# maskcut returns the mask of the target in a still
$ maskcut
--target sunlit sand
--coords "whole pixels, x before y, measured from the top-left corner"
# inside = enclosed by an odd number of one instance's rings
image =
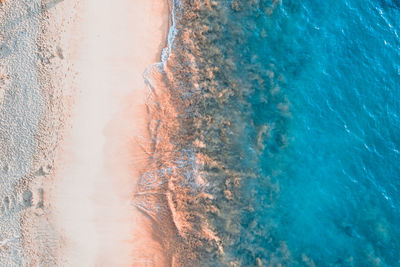
[[[86,0],[82,3],[79,26],[74,33],[82,37],[77,47],[77,55],[74,61],[77,74],[75,103],[72,107],[71,129],[67,129],[65,141],[61,148],[57,171],[55,176],[54,209],[58,211],[56,215],[56,225],[66,242],[60,250],[60,262],[69,266],[163,266],[162,250],[158,242],[152,239],[148,219],[139,213],[131,201],[142,157],[140,142],[146,138],[146,112],[144,104],[146,89],[142,75],[147,66],[160,60],[160,52],[165,43],[168,27],[168,1],[131,0],[107,1]]]

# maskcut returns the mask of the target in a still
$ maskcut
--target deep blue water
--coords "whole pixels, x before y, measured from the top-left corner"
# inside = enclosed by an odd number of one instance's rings
[[[273,160],[264,153],[260,165],[265,177],[270,176],[280,185],[272,210],[258,199],[258,211],[261,215],[258,219],[266,225],[274,224],[275,238],[285,243],[291,256],[299,260],[296,264],[305,265],[309,258],[318,266],[400,266],[400,40],[398,35],[400,30],[400,2],[393,0],[382,1],[367,0],[304,1],[284,0],[268,18],[256,19],[256,27],[248,34],[253,37],[262,27],[267,34],[266,41],[258,41],[253,49],[274,65],[275,77],[281,74],[280,90],[287,100],[289,108],[285,136],[287,144]],[[259,116],[268,116],[255,107],[258,102],[254,101],[254,120],[262,120]],[[265,194],[256,182],[259,198]]]

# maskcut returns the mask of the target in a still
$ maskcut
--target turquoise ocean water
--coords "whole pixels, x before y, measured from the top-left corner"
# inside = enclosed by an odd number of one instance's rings
[[[282,69],[287,81],[282,89],[286,95],[290,104],[291,117],[287,127],[288,147],[282,153],[280,161],[284,166],[283,173],[279,176],[280,192],[275,213],[269,219],[276,220],[279,239],[286,240],[289,250],[295,255],[303,252],[318,265],[357,266],[400,266],[400,146],[400,104],[400,51],[398,32],[400,28],[400,17],[399,2],[393,1],[284,1],[275,16],[268,31],[271,38],[264,48]]]
[[[282,115],[282,109],[272,110],[259,102],[258,91],[271,90],[268,86],[263,88],[257,86],[250,100],[253,121],[273,121],[279,118],[284,125],[285,147],[279,149],[278,156],[273,156],[275,144],[267,143],[258,166],[261,173],[275,181],[279,189],[271,203],[265,203],[265,197],[271,192],[265,192],[259,181],[251,185],[257,206],[255,215],[260,223],[272,228],[273,239],[285,243],[292,258],[298,259],[296,264],[303,265],[312,260],[317,266],[400,266],[400,44],[400,3],[395,0],[378,1],[370,0],[301,1],[283,0],[270,15],[266,17],[262,2],[242,15],[231,15],[246,28],[247,39],[240,56],[249,60],[244,64],[260,64],[260,72],[274,64],[274,75],[287,104],[287,114]],[[251,240],[243,240],[248,246],[261,246],[269,242],[261,237]],[[254,252],[237,250],[252,259]],[[276,262],[286,263],[281,252],[277,257]],[[243,232],[252,231],[244,226]],[[255,264],[250,261],[242,265]]]
[[[214,196],[211,204],[220,211],[204,211],[215,233],[221,240],[225,256],[215,256],[217,250],[207,249],[202,252],[203,266],[352,266],[400,266],[400,4],[397,0],[280,0],[218,0],[212,1],[176,1],[177,36],[171,50],[195,54],[198,68],[196,82],[187,82],[191,75],[176,76],[178,87],[174,87],[187,111],[183,126],[191,119],[190,128],[182,133],[204,141],[205,145],[200,151],[214,160],[212,164],[204,164],[203,171],[210,186],[203,190]],[[191,27],[195,30],[190,44],[178,35]],[[184,69],[191,64],[184,55],[174,59]],[[183,147],[185,152],[197,150],[188,144]],[[185,9],[192,9],[193,16],[186,16]],[[196,210],[201,205],[197,203],[188,209]]]
[[[280,194],[274,218],[278,221],[277,234],[283,239],[294,254],[305,252],[317,265],[358,266],[400,266],[400,116],[400,47],[399,43],[400,19],[400,2],[396,1],[339,1],[284,1],[269,32],[276,46],[271,55],[282,69],[287,81],[283,88],[290,104],[291,116],[287,132],[289,144],[281,159],[285,167],[280,179]]]

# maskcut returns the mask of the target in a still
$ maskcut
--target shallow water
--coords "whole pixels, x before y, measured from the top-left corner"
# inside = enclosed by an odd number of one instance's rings
[[[177,34],[164,70],[164,76],[170,107],[163,109],[176,116],[176,123],[162,122],[160,128],[165,128],[175,152],[162,155],[170,163],[162,165],[165,169],[176,164],[171,185],[168,190],[177,210],[183,214],[179,221],[192,227],[177,227],[183,243],[196,245],[190,248],[199,255],[201,266],[315,266],[400,266],[400,191],[399,138],[400,56],[398,32],[400,28],[400,10],[397,1],[363,1],[359,0],[311,1],[232,0],[228,1],[177,1],[175,14]],[[207,227],[217,238],[203,237]],[[212,196],[200,201],[202,191]],[[202,176],[202,184],[192,177]],[[183,190],[170,192],[179,185]]]

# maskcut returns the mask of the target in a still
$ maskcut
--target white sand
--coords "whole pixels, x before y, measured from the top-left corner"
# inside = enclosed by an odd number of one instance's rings
[[[76,102],[72,110],[72,129],[66,133],[66,139],[61,151],[62,155],[55,178],[55,186],[53,205],[56,215],[57,226],[62,231],[66,245],[61,250],[62,257],[59,264],[70,266],[148,266],[158,265],[145,258],[140,258],[136,240],[146,229],[137,228],[142,220],[129,200],[137,177],[132,165],[136,159],[130,156],[130,151],[137,149],[134,136],[140,134],[145,120],[143,110],[145,87],[142,74],[147,66],[159,60],[160,49],[164,44],[168,28],[168,6],[165,0],[126,0],[114,1],[82,0],[81,25],[77,25],[77,34],[82,36],[82,42],[78,46],[78,55],[75,63],[78,74],[77,85],[78,93]],[[158,246],[149,239],[145,244],[154,248]]]

